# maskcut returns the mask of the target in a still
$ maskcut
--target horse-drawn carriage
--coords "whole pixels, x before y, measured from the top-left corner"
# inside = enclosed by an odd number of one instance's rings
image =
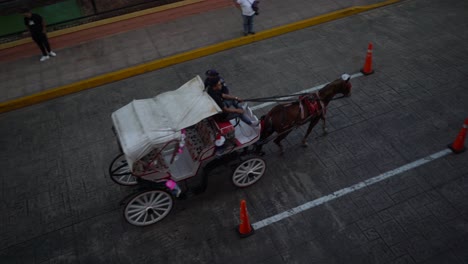
[[[311,131],[321,118],[325,133],[325,114],[328,103],[339,93],[349,97],[351,90],[350,76],[344,73],[342,77],[328,84],[317,92],[291,96],[291,102],[276,105],[263,118],[260,126],[251,126],[236,119],[228,121],[219,121],[214,117],[222,111],[216,103],[205,91],[203,83],[199,75],[175,91],[166,92],[150,99],[135,100],[112,114],[114,129],[122,153],[112,161],[109,170],[112,180],[119,184],[127,186],[140,185],[141,189],[129,199],[124,210],[125,219],[132,225],[145,226],[158,222],[168,215],[173,206],[174,198],[189,192],[188,185],[179,184],[197,175],[203,176],[201,188],[206,186],[205,171],[216,166],[220,159],[235,165],[231,180],[236,187],[247,187],[257,182],[265,174],[266,164],[262,157],[261,146],[273,139],[283,152],[281,141],[294,129],[308,122],[310,124],[302,141],[303,145],[307,144],[306,140]],[[258,120],[247,105],[244,106],[245,113],[250,120]],[[269,100],[283,96],[266,98]]]
[[[260,139],[260,126],[250,126],[237,120],[233,120],[221,122],[214,117],[222,111],[210,96],[204,91],[205,87],[199,76],[198,76],[174,91],[163,93],[151,99],[135,100],[112,114],[114,129],[122,152],[112,162],[109,169],[110,176],[116,183],[126,186],[141,185],[141,189],[129,199],[125,206],[124,213],[125,218],[131,225],[144,226],[155,223],[166,217],[173,207],[174,199],[187,191],[187,187],[181,183],[192,177],[202,174],[203,169],[218,158],[229,155],[231,162],[235,162],[235,168],[231,178],[234,185],[241,188],[252,185],[262,177],[266,169],[264,160],[246,149]],[[245,111],[252,121],[258,119],[247,106]]]

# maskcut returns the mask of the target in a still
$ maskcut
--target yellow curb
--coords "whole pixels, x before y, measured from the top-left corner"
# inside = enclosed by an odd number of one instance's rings
[[[88,23],[81,25],[64,29],[59,30],[48,33],[49,38],[51,38],[75,32],[87,29],[101,26],[130,19],[171,9],[192,4],[204,1],[206,0],[184,0],[174,3],[165,5],[143,10],[142,11],[138,11],[123,15],[110,18]],[[26,38],[2,44],[0,44],[0,50],[10,48],[32,42],[32,38]]]
[[[390,0],[379,3],[365,6],[357,6],[344,9],[319,16],[261,32],[254,35],[234,39],[182,53],[121,70],[98,76],[85,80],[62,86],[35,94],[6,102],[0,103],[0,113],[3,113],[42,102],[62,96],[93,88],[148,72],[209,55],[222,51],[233,48],[270,38],[301,29],[333,20],[356,14],[402,1],[400,0]]]

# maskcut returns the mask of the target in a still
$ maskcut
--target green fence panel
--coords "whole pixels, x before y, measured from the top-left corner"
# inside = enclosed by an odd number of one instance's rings
[[[32,9],[32,12],[41,15],[46,21],[47,25],[58,23],[65,21],[82,17],[82,13],[80,8],[76,0],[67,0],[65,1],[50,5]],[[13,14],[15,15],[0,16],[0,36],[3,36],[26,30],[23,20],[22,14]]]

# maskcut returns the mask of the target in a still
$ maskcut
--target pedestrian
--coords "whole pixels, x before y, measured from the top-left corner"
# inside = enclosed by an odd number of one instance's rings
[[[39,15],[31,12],[29,9],[26,8],[21,10],[24,17],[24,22],[32,38],[39,47],[42,53],[42,57],[40,59],[41,62],[46,60],[50,58],[50,56],[55,57],[56,53],[51,50],[46,33],[47,33],[46,28],[46,23],[44,19]]]
[[[256,12],[253,10],[252,5],[254,2],[254,0],[234,0],[235,4],[237,4],[237,8],[240,8],[242,12],[243,22],[243,28],[244,36],[246,36],[249,34],[256,34],[253,30],[253,22]]]

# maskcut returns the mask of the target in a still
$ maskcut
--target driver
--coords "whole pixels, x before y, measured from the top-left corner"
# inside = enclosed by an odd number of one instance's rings
[[[214,77],[216,78],[212,78],[208,81],[207,92],[214,100],[223,111],[220,117],[224,120],[229,120],[238,117],[244,122],[249,125],[253,126],[257,126],[259,123],[259,121],[253,121],[248,118],[244,113],[243,109],[239,107],[237,103],[235,104],[228,102],[231,101],[241,101],[241,99],[235,96],[230,95],[222,93],[222,87],[223,87],[221,79],[218,77]]]

